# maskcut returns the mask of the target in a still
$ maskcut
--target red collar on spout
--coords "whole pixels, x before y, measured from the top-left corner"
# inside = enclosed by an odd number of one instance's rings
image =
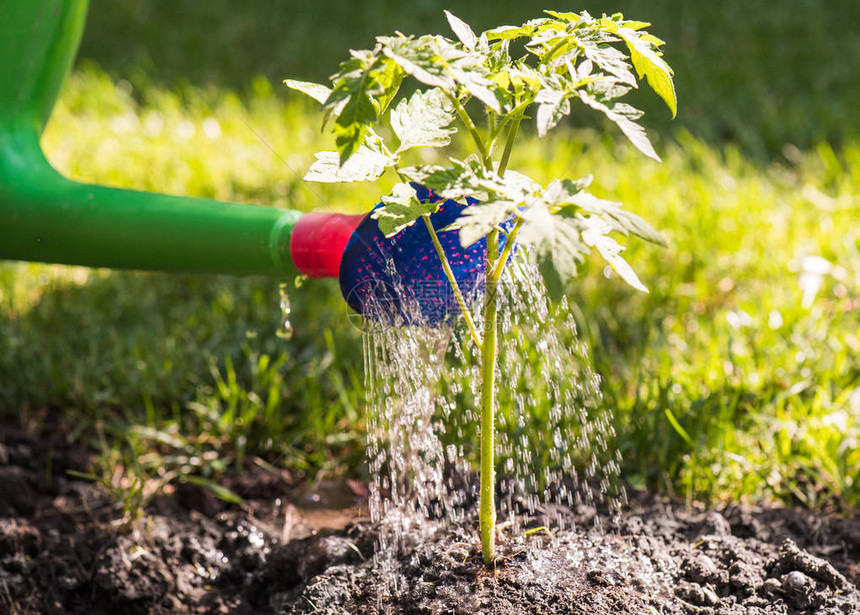
[[[313,212],[305,215],[295,224],[290,239],[290,249],[292,261],[299,271],[311,278],[338,278],[341,260],[347,243],[364,215],[351,215],[332,213]]]

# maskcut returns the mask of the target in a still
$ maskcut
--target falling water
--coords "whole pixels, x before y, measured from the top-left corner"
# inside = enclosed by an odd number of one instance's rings
[[[578,336],[571,308],[564,300],[558,305],[551,304],[536,268],[519,257],[506,269],[500,301],[497,431],[496,447],[499,521],[511,535],[522,535],[524,519],[541,514],[555,527],[564,526],[565,516],[549,513],[560,505],[571,507],[604,504],[617,511],[627,497],[619,485],[620,453],[613,448],[612,415],[602,402],[598,376],[591,370],[587,347]],[[478,494],[477,461],[479,445],[479,353],[461,319],[451,325],[427,327],[385,324],[368,317],[364,322],[364,347],[368,398],[368,459],[372,477],[370,506],[371,518],[381,526],[378,553],[393,553],[411,548],[447,522],[460,522],[474,514]],[[479,312],[475,314],[478,328],[482,325]]]
[[[279,302],[281,313],[281,323],[275,334],[280,338],[286,340],[291,340],[293,333],[293,327],[290,319],[291,313],[291,304],[286,283],[279,283]]]

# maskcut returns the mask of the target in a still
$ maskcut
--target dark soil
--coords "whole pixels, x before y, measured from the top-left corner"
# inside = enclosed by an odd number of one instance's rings
[[[491,571],[479,563],[473,520],[451,528],[422,524],[432,536],[387,557],[373,556],[377,529],[359,518],[359,510],[333,501],[322,485],[311,497],[304,497],[283,480],[250,466],[242,481],[229,485],[246,498],[246,506],[226,505],[203,488],[180,484],[152,500],[142,517],[123,525],[116,522],[123,512],[100,486],[67,475],[67,470],[86,471],[89,459],[74,448],[0,427],[0,613],[189,613],[477,614],[843,614],[860,613],[860,522],[789,508],[732,506],[714,510],[688,510],[656,495],[639,494],[618,523],[590,510],[552,509],[543,512],[565,518],[576,530],[541,531],[542,518],[531,519],[529,535],[500,530],[498,565]],[[362,485],[339,485],[330,492],[350,500],[362,497]],[[592,530],[596,516],[610,529],[603,534]]]

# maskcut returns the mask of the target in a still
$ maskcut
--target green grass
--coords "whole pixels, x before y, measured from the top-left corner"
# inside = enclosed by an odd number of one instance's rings
[[[675,70],[680,114],[673,125],[662,103],[648,93],[632,101],[647,110],[646,122],[661,132],[682,126],[715,146],[731,141],[758,159],[780,154],[785,143],[806,149],[824,139],[837,145],[860,135],[860,116],[855,111],[860,89],[856,68],[860,63],[860,4],[852,0],[795,0],[754,4],[745,0],[693,3],[682,0],[586,0],[576,3],[548,3],[541,0],[499,0],[493,2],[426,0],[407,6],[393,0],[358,3],[345,0],[302,2],[295,0],[258,0],[250,4],[227,0],[155,2],[93,0],[80,58],[97,61],[110,75],[127,80],[144,90],[155,84],[174,90],[190,84],[246,92],[253,77],[260,74],[278,85],[285,77],[320,81],[331,75],[348,50],[371,47],[375,36],[400,31],[413,35],[449,31],[442,9],[448,9],[474,26],[476,31],[535,18],[544,9],[587,10],[594,14],[623,12],[627,18],[652,21],[654,33],[667,41],[666,59]]]
[[[669,42],[668,59],[676,68],[681,118],[671,130],[658,117],[648,125],[662,135],[663,165],[644,160],[591,117],[545,142],[528,135],[511,163],[545,181],[594,173],[596,194],[621,201],[663,230],[671,242],[667,250],[632,242],[626,256],[652,293],[639,295],[594,263],[584,272],[575,297],[581,327],[603,379],[607,404],[616,407],[617,444],[625,455],[625,476],[635,484],[704,500],[774,498],[842,509],[860,509],[860,352],[860,145],[854,108],[860,85],[852,72],[860,39],[835,27],[850,22],[855,3],[812,11],[812,3],[795,0],[766,13],[746,15],[739,1],[673,11],[630,1],[617,6],[631,17],[650,19]],[[279,323],[277,280],[116,272],[31,264],[0,263],[0,415],[32,427],[47,426],[90,445],[101,454],[95,475],[117,490],[131,512],[162,482],[190,477],[214,482],[249,463],[270,464],[310,478],[318,473],[362,474],[364,400],[361,343],[334,282],[307,281],[291,292],[295,334],[289,342],[274,335]],[[366,210],[392,182],[373,187],[310,187],[300,180],[315,151],[331,146],[318,131],[319,117],[298,95],[288,95],[276,79],[327,75],[348,46],[362,46],[376,30],[445,30],[440,9],[431,3],[410,17],[384,7],[366,16],[342,3],[353,19],[323,33],[322,24],[333,11],[321,4],[301,8],[302,19],[290,20],[275,7],[246,9],[224,3],[177,3],[163,13],[142,2],[102,8],[95,1],[82,60],[67,83],[43,141],[49,157],[62,172],[82,181],[302,209]],[[451,9],[481,28],[499,21],[472,5]],[[802,274],[810,256],[826,259],[830,270],[818,277]],[[500,20],[513,23],[537,10],[502,5]],[[814,298],[803,286],[821,282]],[[248,38],[261,39],[241,53]]]

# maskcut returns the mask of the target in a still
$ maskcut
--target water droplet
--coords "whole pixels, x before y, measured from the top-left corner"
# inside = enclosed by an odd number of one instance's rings
[[[282,318],[281,323],[276,333],[279,338],[286,340],[291,340],[293,333],[293,328],[290,320],[291,310],[291,305],[286,283],[279,284],[280,307]]]

